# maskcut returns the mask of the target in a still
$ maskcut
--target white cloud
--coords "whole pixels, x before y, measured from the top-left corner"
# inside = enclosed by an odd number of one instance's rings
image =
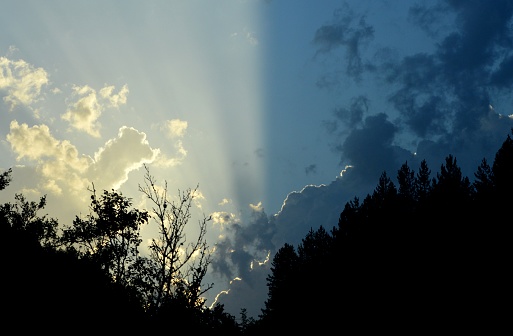
[[[227,204],[233,203],[231,199],[224,198],[217,204],[222,206],[224,205],[228,205]]]
[[[114,92],[115,86],[107,86],[101,89],[100,92],[101,97],[105,99],[109,102],[112,107],[116,107],[116,108],[127,103],[127,96],[129,91],[127,85],[125,84],[120,90],[117,95],[112,92]]]
[[[238,222],[238,220],[235,215],[235,214],[228,212],[220,211],[218,212],[213,212],[211,215],[212,220],[214,225],[219,227],[221,231],[224,230],[224,227],[231,224]]]
[[[171,157],[161,152],[155,162],[155,165],[159,167],[173,167],[181,164],[187,155],[187,150],[184,148],[182,140],[176,138],[181,138],[185,135],[188,125],[187,121],[185,121],[178,119],[166,120],[164,124],[160,129],[165,132],[165,136],[171,139],[176,139],[176,142],[174,143],[174,147],[176,155],[173,157]]]
[[[146,138],[146,134],[130,127],[123,126],[120,129],[117,137],[106,142],[105,146],[99,149],[94,156],[94,163],[89,172],[89,177],[94,182],[99,180],[104,189],[112,188],[117,189],[128,179],[128,175],[130,171],[140,168],[145,163],[153,162],[159,153],[159,150],[151,148]]]
[[[10,109],[13,110],[17,105],[21,104],[29,106],[37,100],[40,95],[42,86],[48,84],[48,76],[46,72],[43,68],[36,68],[23,60],[12,61],[4,57],[0,57],[0,90],[7,90],[7,95],[3,98],[6,103],[10,104]]]
[[[10,132],[6,137],[7,141],[10,143],[12,148],[17,155],[17,159],[18,161],[26,157],[29,159],[36,160],[46,156],[52,156],[57,147],[59,142],[51,136],[48,126],[44,125],[37,125],[30,128],[24,123],[20,125],[14,119],[10,124]]]
[[[108,107],[118,108],[121,104],[126,104],[128,91],[128,87],[124,85],[117,94],[114,94],[114,86],[106,86],[99,91],[99,96],[93,88],[86,85],[81,87],[76,85],[74,88],[74,94],[79,97],[75,102],[71,104],[67,111],[61,116],[63,120],[69,121],[72,127],[78,130],[83,131],[94,137],[100,137],[99,130],[101,126],[98,120],[104,110]]]
[[[263,202],[259,202],[259,203],[255,205],[256,204],[249,204],[249,206],[253,211],[258,212],[263,212],[264,210],[262,203]]]
[[[62,119],[69,121],[72,127],[85,132],[95,137],[100,137],[99,128],[100,126],[97,120],[101,115],[103,108],[99,103],[97,98],[96,91],[88,86],[82,87],[74,87],[75,92],[80,98],[62,115]]]
[[[187,129],[188,125],[187,121],[185,121],[178,119],[173,119],[171,120],[167,120],[165,123],[164,129],[166,132],[166,136],[170,137],[168,138],[182,137],[184,136]]]
[[[249,31],[247,27],[245,27],[242,32],[235,32],[230,35],[231,38],[237,38],[240,36],[252,45],[255,46],[259,44],[259,41],[255,32]]]
[[[42,177],[39,188],[56,193],[61,193],[63,189],[72,191],[83,190],[88,181],[82,176],[93,160],[85,156],[79,156],[78,151],[68,140],[60,141],[54,138],[50,132],[49,127],[43,124],[30,127],[24,123],[20,125],[15,119],[10,125],[10,131],[6,138],[11,145],[12,150],[17,154],[17,161],[24,159],[37,161],[37,171]]]
[[[202,209],[202,207],[201,200],[205,200],[205,196],[203,194],[200,190],[197,189],[192,191],[192,195],[194,203],[198,209]]]
[[[64,189],[68,192],[78,191],[83,192],[92,181],[103,189],[118,188],[128,179],[129,172],[140,167],[145,163],[152,162],[157,156],[160,150],[151,148],[146,138],[146,134],[129,127],[121,127],[117,137],[109,140],[95,153],[94,160],[87,156],[80,156],[76,147],[66,140],[60,141],[54,138],[47,125],[38,125],[30,127],[26,124],[20,124],[15,120],[10,123],[10,132],[6,137],[16,155],[18,161],[24,159],[36,162],[37,171],[41,176],[38,187],[53,193],[61,193]],[[202,195],[198,193],[197,198],[201,199]]]
[[[167,155],[161,152],[159,152],[159,154],[155,161],[153,162],[154,166],[162,168],[168,168],[180,165],[185,157],[186,152],[184,149],[184,154],[180,156],[176,157],[170,157]]]

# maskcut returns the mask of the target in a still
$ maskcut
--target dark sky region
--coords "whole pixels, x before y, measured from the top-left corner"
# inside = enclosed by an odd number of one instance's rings
[[[49,214],[68,224],[76,214],[87,213],[88,187],[92,181],[98,189],[118,189],[133,199],[136,206],[147,206],[138,190],[146,164],[159,181],[167,181],[170,191],[199,185],[197,212],[212,215],[208,239],[215,248],[209,278],[216,283],[206,303],[223,302],[228,312],[237,315],[243,307],[256,318],[267,296],[266,278],[273,255],[286,242],[297,246],[310,228],[333,228],[347,200],[372,192],[383,170],[393,177],[405,161],[415,170],[424,158],[435,175],[448,154],[453,154],[464,175],[471,178],[484,157],[490,162],[512,128],[513,44],[513,1],[294,1],[260,0],[106,2],[102,1],[4,1],[0,13],[0,170],[14,167],[12,184],[0,194],[1,202],[11,201],[17,191],[34,198],[47,193]],[[143,230],[144,237],[152,237],[152,227]]]

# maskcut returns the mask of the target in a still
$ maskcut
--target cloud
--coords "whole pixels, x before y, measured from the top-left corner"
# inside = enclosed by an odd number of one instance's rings
[[[333,23],[324,25],[316,30],[313,40],[313,44],[318,47],[316,56],[324,54],[330,53],[341,47],[344,49],[346,62],[345,73],[347,75],[355,80],[360,80],[362,74],[366,67],[363,61],[361,49],[374,37],[374,28],[367,23],[364,15],[357,15],[347,6],[334,12]],[[331,80],[325,77],[316,84],[321,87],[328,85],[331,86],[330,82],[333,82],[333,77]]]
[[[166,137],[174,141],[173,145],[175,152],[175,156],[171,157],[162,152],[159,155],[154,163],[155,166],[167,168],[176,166],[181,164],[185,159],[187,155],[187,151],[185,148],[181,139],[185,136],[188,126],[188,122],[178,119],[173,119],[165,121],[163,126],[160,127],[160,130],[163,131]]]
[[[73,128],[85,132],[94,137],[100,137],[100,124],[98,120],[104,110],[108,107],[118,108],[121,104],[126,104],[128,91],[128,87],[124,85],[117,94],[113,94],[114,86],[106,86],[99,91],[99,95],[92,87],[86,86],[76,86],[73,88],[75,97],[77,95],[77,100],[70,104],[70,108],[60,117],[64,120],[68,121]]]
[[[362,127],[364,123],[364,117],[368,117],[370,106],[370,99],[364,95],[359,95],[350,99],[349,107],[338,107],[333,109],[332,114],[334,118],[330,120],[323,120],[322,125],[329,135],[335,136],[337,142],[331,145],[335,151],[339,151],[339,145],[338,141],[343,137],[348,135],[353,129]]]
[[[420,53],[408,56],[395,64],[386,64],[382,66],[390,71],[387,80],[389,86],[398,88],[391,95],[389,100],[401,116],[401,120],[416,137],[420,138],[417,153],[435,162],[450,153],[458,157],[458,161],[464,168],[467,174],[477,166],[482,158],[495,152],[513,124],[509,118],[502,118],[499,123],[499,114],[490,113],[489,105],[509,101],[509,90],[503,90],[508,82],[513,36],[511,29],[511,19],[513,12],[513,4],[509,1],[496,1],[492,7],[487,1],[478,1],[463,3],[452,1],[445,4],[455,18],[454,29],[438,42],[432,53]],[[439,11],[440,5],[436,4],[431,7],[417,8],[417,12],[432,17],[429,13]],[[438,24],[445,24],[443,20],[430,23],[431,30]],[[509,104],[504,104],[498,109],[509,109]],[[492,124],[496,129],[490,130]]]
[[[170,120],[166,120],[164,124],[163,129],[166,133],[166,136],[170,138],[180,138],[184,136],[187,129],[188,125],[187,121],[185,121],[178,119],[174,119]]]
[[[213,271],[229,280],[239,277],[245,281],[251,281],[249,274],[251,262],[256,259],[264,259],[268,252],[274,249],[271,240],[272,234],[274,230],[273,224],[269,222],[266,214],[260,202],[258,205],[250,205],[251,213],[249,224],[245,225],[240,222],[237,218],[226,213],[219,213],[225,216],[217,218],[225,220],[223,227],[227,234],[216,245],[216,252],[212,264]]]
[[[242,32],[235,32],[231,34],[231,38],[239,38],[239,36],[240,36],[250,44],[250,45],[255,46],[259,44],[259,41],[255,32],[249,31],[247,27],[245,27]]]
[[[372,33],[376,28],[364,22],[355,26],[358,18],[364,18],[347,7],[343,14],[335,13],[333,24],[323,26],[317,30],[314,40],[315,45],[319,48],[316,55],[323,54],[331,57],[335,65],[332,71],[322,76],[320,81],[338,78],[340,67],[355,68],[354,72],[346,71],[348,75],[367,75],[364,80],[373,81],[369,86],[378,85],[381,97],[370,91],[351,99],[348,107],[334,108],[334,119],[323,121],[327,132],[333,136],[338,144],[334,146],[341,154],[341,162],[353,164],[361,177],[367,176],[375,180],[381,171],[394,172],[400,161],[408,159],[409,152],[415,152],[435,168],[449,154],[456,156],[464,174],[471,175],[483,157],[493,155],[513,125],[511,118],[503,118],[502,115],[509,115],[512,101],[509,94],[513,64],[511,20],[513,13],[513,4],[509,1],[496,1],[492,7],[487,1],[462,2],[456,1],[439,1],[412,6],[409,12],[411,24],[417,25],[403,29],[420,29],[427,33],[426,43],[432,43],[421,52],[414,52],[393,58],[372,58],[373,63],[362,61],[359,46],[373,37]],[[346,47],[346,59],[338,57],[332,52],[340,47]],[[371,50],[376,55],[386,54],[384,49]],[[384,99],[383,104],[371,106],[370,102]],[[489,108],[490,104],[494,106],[493,112]]]
[[[129,171],[140,168],[144,163],[152,162],[157,156],[160,150],[151,148],[144,133],[133,128],[125,127],[120,128],[117,138],[108,140],[95,154],[93,158],[79,154],[75,146],[66,140],[61,141],[54,138],[47,125],[37,125],[30,127],[26,124],[20,124],[16,121],[12,121],[10,125],[10,131],[6,138],[12,149],[17,155],[17,160],[35,161],[37,170],[45,182],[39,185],[41,189],[60,193],[63,189],[67,192],[83,192],[92,181],[102,189],[119,188],[128,178]],[[203,196],[199,194],[195,196],[199,199]]]
[[[6,137],[7,140],[11,145],[12,150],[17,154],[17,159],[18,161],[26,157],[29,159],[36,160],[46,156],[53,156],[60,142],[51,136],[48,126],[44,125],[37,125],[29,128],[27,124],[20,124],[14,119],[10,124],[10,132]]]
[[[265,262],[259,263],[255,262],[254,265],[248,273],[251,277],[251,281],[243,281],[243,279],[236,277],[229,282],[229,288],[219,293],[215,301],[212,302],[212,305],[218,302],[223,304],[226,311],[238,317],[242,308],[245,308],[248,317],[257,318],[263,307],[268,294],[267,281],[267,277],[270,272],[270,266],[269,262]]]
[[[217,243],[212,264],[213,272],[224,279],[233,280],[237,277],[238,281],[231,281],[225,293],[217,298],[218,302],[224,304],[226,309],[233,314],[238,314],[241,308],[247,308],[249,316],[257,317],[263,307],[267,292],[266,277],[270,271],[270,262],[279,248],[285,243],[298,246],[311,228],[316,229],[322,226],[329,230],[338,224],[338,219],[345,205],[346,201],[356,196],[363,197],[366,193],[353,175],[354,169],[347,168],[343,174],[327,185],[310,185],[297,192],[292,192],[288,194],[280,210],[277,214],[270,216],[266,214],[261,203],[250,206],[253,212],[250,220],[246,223],[230,220],[234,217],[225,214],[228,223],[225,227],[226,235]],[[252,300],[242,299],[250,295]]]
[[[313,174],[317,173],[317,165],[315,164],[311,164],[305,168],[305,171],[306,175]]]
[[[103,88],[99,91],[101,97],[108,101],[110,105],[111,106],[117,108],[121,106],[119,105],[123,105],[126,104],[127,100],[127,96],[129,92],[129,90],[126,84],[119,90],[118,94],[114,94],[114,92],[115,86],[107,86]]]
[[[16,106],[20,104],[28,106],[32,104],[39,99],[42,87],[48,83],[48,76],[46,72],[43,68],[37,68],[23,60],[14,61],[4,57],[0,57],[0,91],[7,91],[7,95],[3,99],[6,103],[10,105],[11,112]]]
[[[262,212],[251,221],[230,225],[226,239],[220,242],[215,270],[230,277],[240,276],[241,280],[233,283],[231,287],[240,289],[237,295],[242,295],[242,289],[249,291],[254,287],[249,264],[260,256],[256,252],[271,251],[271,257],[285,243],[298,245],[311,228],[315,229],[322,225],[329,230],[335,226],[346,202],[356,196],[360,198],[373,191],[382,172],[386,170],[389,176],[395,177],[400,165],[406,161],[414,168],[420,159],[426,159],[432,170],[437,171],[446,156],[451,153],[456,156],[464,174],[471,177],[483,157],[493,155],[513,126],[509,95],[513,62],[511,21],[513,10],[512,1],[498,1],[491,7],[488,1],[439,1],[422,7],[418,5],[410,13],[414,24],[428,32],[427,42],[433,43],[430,48],[392,58],[365,58],[363,47],[371,54],[382,55],[387,53],[370,44],[378,27],[364,15],[357,14],[348,7],[335,12],[332,23],[323,25],[314,32],[315,60],[333,65],[330,71],[322,75],[317,83],[320,88],[330,88],[346,76],[356,81],[372,81],[368,87],[378,87],[379,91],[367,90],[364,95],[356,92],[347,105],[335,108],[332,119],[323,122],[329,134],[334,137],[341,165],[352,165],[341,177],[325,185],[309,185],[299,191],[288,194],[277,215],[269,216]],[[221,302],[236,302],[235,291],[218,297]],[[448,12],[441,16],[440,8],[446,8]]]
[[[151,148],[146,138],[146,134],[130,127],[123,126],[119,130],[117,137],[109,140],[94,155],[94,163],[90,168],[88,172],[89,179],[94,182],[98,181],[107,189],[111,188],[118,189],[128,178],[129,171],[140,168],[143,164],[153,162],[159,153],[159,150]]]
[[[232,200],[230,199],[224,198],[221,200],[222,201],[217,204],[220,205],[222,206],[225,205],[232,203]]]
[[[60,141],[54,138],[50,132],[49,127],[43,124],[30,127],[24,123],[20,125],[15,119],[10,125],[10,131],[6,138],[10,144],[12,149],[17,155],[17,161],[24,159],[31,161],[36,161],[38,165],[38,171],[43,177],[44,184],[40,184],[43,190],[47,190],[56,193],[61,193],[63,189],[68,190],[74,193],[78,190],[82,190],[87,183],[83,176],[88,166],[92,163],[91,159],[85,156],[79,156],[78,151],[68,140]]]
[[[431,38],[438,38],[447,30],[454,18],[447,3],[443,2],[432,2],[429,8],[422,4],[413,4],[409,10],[409,19],[424,30]],[[445,24],[441,24],[442,20],[448,22]]]
[[[389,121],[386,114],[381,113],[374,116],[370,116],[365,119],[363,127],[353,129],[339,148],[342,155],[342,160],[356,169],[355,174],[365,184],[377,181],[382,172],[386,170],[392,177],[403,162],[411,158],[412,153],[398,146],[393,145],[393,141],[398,130],[396,126]]]
[[[225,230],[225,227],[233,224],[237,222],[238,220],[235,214],[229,212],[221,211],[216,211],[218,212],[213,212],[211,215],[212,221],[214,226],[217,226],[221,232]]]

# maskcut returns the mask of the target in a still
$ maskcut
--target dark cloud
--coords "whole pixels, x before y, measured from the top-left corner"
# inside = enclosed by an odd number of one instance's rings
[[[451,24],[447,17],[451,15],[451,19],[455,19],[452,16],[447,4],[442,2],[431,2],[429,7],[423,4],[413,4],[409,9],[409,17],[410,21],[427,33],[432,38],[437,38],[443,34],[448,29]]]
[[[216,254],[212,263],[212,268],[218,275],[231,279],[238,277],[236,281],[231,282],[228,294],[220,295],[217,301],[225,305],[226,309],[234,314],[238,314],[241,308],[247,308],[248,315],[256,318],[264,304],[267,292],[267,285],[266,278],[270,271],[271,262],[277,250],[287,243],[297,247],[310,229],[316,229],[323,225],[328,231],[338,224],[339,217],[347,201],[355,196],[363,197],[361,185],[353,175],[353,170],[348,168],[343,175],[326,185],[310,185],[297,192],[291,192],[286,198],[280,211],[275,215],[267,216],[263,210],[254,211],[252,220],[245,224],[236,224],[230,230],[229,236],[217,244]]]
[[[269,222],[267,215],[263,209],[256,209],[251,212],[251,217],[249,223],[235,223],[227,228],[228,233],[225,239],[219,241],[216,245],[216,252],[212,261],[212,268],[215,273],[230,280],[236,277],[240,277],[246,282],[252,283],[249,266],[255,259],[260,260],[265,259],[268,251],[274,250],[274,246],[271,241],[275,228],[273,224]]]
[[[334,12],[333,22],[322,26],[316,31],[312,42],[318,47],[317,54],[323,54],[332,52],[339,48],[344,48],[346,62],[345,73],[350,77],[356,80],[360,79],[361,75],[365,69],[365,65],[362,59],[361,51],[362,45],[372,40],[374,33],[374,28],[367,23],[364,15],[358,16],[347,6]],[[323,88],[334,81],[326,77],[317,84]]]
[[[265,150],[262,148],[257,148],[254,152],[254,153],[257,157],[261,158],[265,157]]]
[[[440,80],[441,72],[440,65],[436,63],[433,55],[423,54],[416,54],[416,55],[405,57],[399,64],[389,64],[383,65],[386,80],[388,85],[395,84],[398,88],[389,95],[389,101],[400,114],[402,118],[402,123],[406,124],[415,135],[422,138],[433,135],[447,132],[447,121],[450,117],[451,111],[450,100],[448,97],[449,92],[440,85],[441,79]]]
[[[365,95],[362,95],[351,98],[351,102],[349,108],[338,108],[334,110],[334,114],[337,120],[342,121],[347,127],[352,128],[361,124],[364,116],[366,115],[369,109],[369,100]]]
[[[382,110],[386,110],[386,116],[354,98],[349,108],[336,108],[334,120],[323,122],[329,133],[337,136],[343,162],[352,162],[357,170],[362,170],[360,175],[372,174],[369,178],[374,178],[379,171],[394,169],[416,143],[416,153],[436,165],[448,154],[456,155],[464,171],[471,174],[483,157],[490,157],[499,146],[513,124],[512,119],[500,116],[511,114],[511,99],[508,94],[513,82],[513,31],[512,27],[513,1],[494,1],[492,6],[488,1],[440,1],[411,6],[409,20],[429,34],[426,42],[433,42],[430,49],[396,58],[373,59],[374,64],[360,68],[359,75],[371,68],[377,82],[383,86],[389,106],[377,106]],[[321,27],[316,33],[316,41],[321,47],[318,52],[325,52],[343,44],[345,34],[354,20],[340,15],[338,24]],[[370,32],[354,40],[364,41],[372,36],[370,26],[366,22],[361,31]],[[407,138],[410,150],[406,151],[399,146],[400,140]],[[357,48],[348,54],[361,60]],[[349,57],[345,60],[347,67],[353,67],[355,63]],[[355,129],[360,120],[365,120],[365,126]],[[377,50],[375,55],[391,53]],[[497,109],[490,111],[490,104]],[[370,115],[377,117],[360,119]],[[331,76],[337,76],[335,70]]]
[[[425,159],[433,172],[438,172],[445,157],[450,154],[455,156],[465,175],[471,178],[484,156],[490,162],[512,127],[510,90],[513,83],[513,32],[512,25],[513,5],[511,1],[463,1],[436,1],[413,6],[410,10],[410,22],[427,34],[426,42],[432,44],[421,51],[402,55],[386,46],[373,54],[389,56],[363,59],[362,47],[372,47],[369,43],[375,36],[375,25],[364,15],[359,15],[347,7],[334,13],[332,22],[316,29],[313,41],[317,61],[336,64],[329,72],[320,75],[317,86],[321,88],[332,88],[345,76],[356,81],[371,80],[369,87],[379,86],[379,93],[370,89],[364,94],[356,94],[347,105],[333,109],[333,119],[323,121],[324,129],[337,140],[336,150],[341,157],[341,165],[352,165],[344,175],[326,185],[308,186],[287,196],[280,211],[273,217],[261,212],[249,223],[232,227],[231,236],[220,245],[224,251],[243,251],[238,253],[226,252],[215,264],[217,271],[241,276],[242,280],[234,288],[246,289],[256,285],[249,278],[263,275],[269,268],[261,268],[262,273],[252,272],[249,267],[257,251],[271,251],[270,258],[285,243],[298,245],[309,230],[323,226],[330,229],[337,224],[340,213],[348,200],[371,193],[383,171],[393,178],[402,163],[407,162],[414,170],[420,160]],[[382,106],[370,105],[370,101],[382,101],[374,98],[373,93],[385,98]],[[305,168],[307,174],[315,170],[316,164]],[[223,264],[222,257],[228,257],[230,264]],[[224,300],[228,301],[231,295],[227,295]]]
[[[343,158],[347,159],[347,164],[354,166],[356,175],[364,182],[368,182],[377,181],[381,173],[385,170],[391,175],[397,170],[401,163],[411,157],[411,153],[392,144],[398,128],[388,120],[386,114],[382,113],[377,115],[367,117],[362,128],[353,129],[339,148],[341,150]]]
[[[491,6],[489,1],[449,1],[444,3],[447,9],[451,9],[455,18],[455,29],[437,43],[434,52],[429,54],[418,54],[405,58],[393,67],[393,75],[388,77],[389,84],[398,85],[398,89],[390,95],[390,103],[400,112],[403,121],[416,136],[421,139],[417,153],[428,157],[432,154],[423,150],[437,148],[436,153],[432,153],[439,161],[441,153],[470,158],[472,154],[476,159],[467,161],[459,160],[460,164],[467,163],[474,169],[481,158],[496,150],[512,124],[510,118],[504,118],[498,123],[490,119],[498,119],[499,115],[490,114],[489,107],[495,101],[501,101],[500,92],[494,89],[506,87],[510,82],[506,73],[512,68],[511,53],[512,38],[511,21],[513,10],[513,3],[509,1],[496,1]],[[432,8],[423,8],[423,13],[429,17],[434,17],[433,13],[439,13],[441,6],[436,3]],[[424,146],[429,139],[437,141],[436,145]],[[490,125],[495,125],[496,129],[490,129]]]
[[[490,83],[491,85],[500,89],[506,89],[510,88],[513,83],[513,54],[504,58],[500,63],[497,70],[492,73],[490,79]]]
[[[222,303],[226,311],[239,318],[242,307],[245,308],[248,317],[252,317],[256,319],[265,305],[265,301],[268,293],[267,282],[267,277],[269,274],[269,262],[265,263],[266,264],[253,263],[253,266],[248,273],[251,275],[251,282],[244,281],[244,279],[236,279],[230,282],[230,285],[226,292],[222,292],[218,297],[217,302]]]
[[[312,174],[316,174],[317,172],[317,166],[316,164],[312,164],[308,166],[305,169],[306,176],[307,175]]]
[[[281,248],[285,242],[297,246],[307,234],[310,229],[316,229],[323,225],[328,231],[338,224],[339,217],[347,201],[355,196],[364,196],[357,180],[353,175],[355,171],[348,169],[343,176],[339,177],[327,185],[313,185],[305,186],[301,191],[289,193],[286,198],[280,211],[269,219],[271,223],[275,226],[275,231],[272,239],[273,245],[277,248]]]

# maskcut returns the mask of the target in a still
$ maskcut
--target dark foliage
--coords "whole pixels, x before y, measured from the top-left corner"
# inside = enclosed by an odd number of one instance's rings
[[[168,295],[163,297],[163,303],[158,311],[148,312],[149,302],[155,295],[154,287],[156,270],[153,260],[140,256],[138,247],[141,242],[139,233],[141,225],[147,223],[149,216],[147,212],[132,209],[132,200],[115,191],[104,191],[101,196],[97,196],[93,186],[91,198],[91,213],[84,218],[77,217],[71,227],[65,227],[59,236],[57,220],[37,214],[46,206],[46,197],[41,197],[39,202],[29,202],[21,195],[15,195],[15,204],[7,203],[0,207],[0,253],[4,258],[2,278],[2,321],[7,329],[17,333],[34,330],[47,331],[58,334],[84,332],[116,333],[157,332],[187,330],[195,334],[206,333],[213,335],[240,335],[240,329],[233,316],[226,313],[222,304],[211,309],[191,304],[190,296],[197,295],[197,290],[189,294],[187,286],[178,286],[179,295]],[[0,190],[10,184],[10,170],[0,175]],[[199,284],[205,270],[197,266],[191,278]],[[192,193],[184,194],[182,202],[190,202]],[[190,217],[183,216],[178,218],[184,226]],[[171,209],[175,209],[173,203],[169,203]],[[194,246],[188,253],[194,253]]]
[[[4,259],[3,268],[2,317],[5,326],[14,328],[20,333],[35,327],[55,333],[96,331],[107,332],[167,332],[184,331],[194,334],[225,335],[246,335],[312,333],[319,334],[351,332],[390,331],[402,333],[468,331],[493,333],[509,321],[506,306],[510,299],[510,206],[513,200],[513,141],[509,135],[497,153],[491,167],[484,158],[476,170],[473,182],[462,174],[455,157],[449,154],[434,178],[425,160],[416,173],[405,162],[397,172],[397,186],[384,171],[374,191],[361,200],[356,197],[346,203],[338,222],[329,232],[323,227],[310,230],[297,247],[285,243],[275,254],[267,280],[268,298],[258,319],[247,318],[243,308],[240,323],[219,304],[210,309],[197,304],[201,280],[208,264],[208,255],[196,275],[192,292],[180,294],[187,286],[177,286],[173,295],[164,295],[155,274],[158,267],[150,260],[138,256],[139,227],[148,221],[148,213],[131,208],[131,200],[115,192],[106,192],[100,197],[92,196],[92,214],[83,219],[77,218],[73,227],[65,229],[62,236],[57,235],[57,220],[36,214],[47,204],[44,196],[37,202],[29,202],[21,195],[15,195],[15,203],[0,206],[0,251]],[[154,210],[162,224],[166,221],[167,201],[159,194],[149,193],[160,212]],[[10,170],[0,175],[0,191],[11,181]],[[159,304],[149,313],[154,292],[158,294]],[[196,246],[206,251],[201,238]]]
[[[398,189],[384,171],[374,191],[361,201],[357,198],[347,202],[337,225],[328,233],[323,227],[310,231],[296,250],[286,243],[276,254],[268,281],[268,298],[259,321],[253,325],[253,332],[266,333],[276,330],[295,332],[301,331],[362,332],[374,330],[399,332],[482,331],[489,332],[507,326],[507,312],[496,301],[510,300],[509,289],[512,278],[507,269],[511,259],[509,213],[509,208],[513,201],[513,142],[508,134],[491,167],[484,159],[477,169],[473,183],[462,174],[455,157],[448,155],[433,179],[425,159],[416,174],[404,163],[397,172]]]

